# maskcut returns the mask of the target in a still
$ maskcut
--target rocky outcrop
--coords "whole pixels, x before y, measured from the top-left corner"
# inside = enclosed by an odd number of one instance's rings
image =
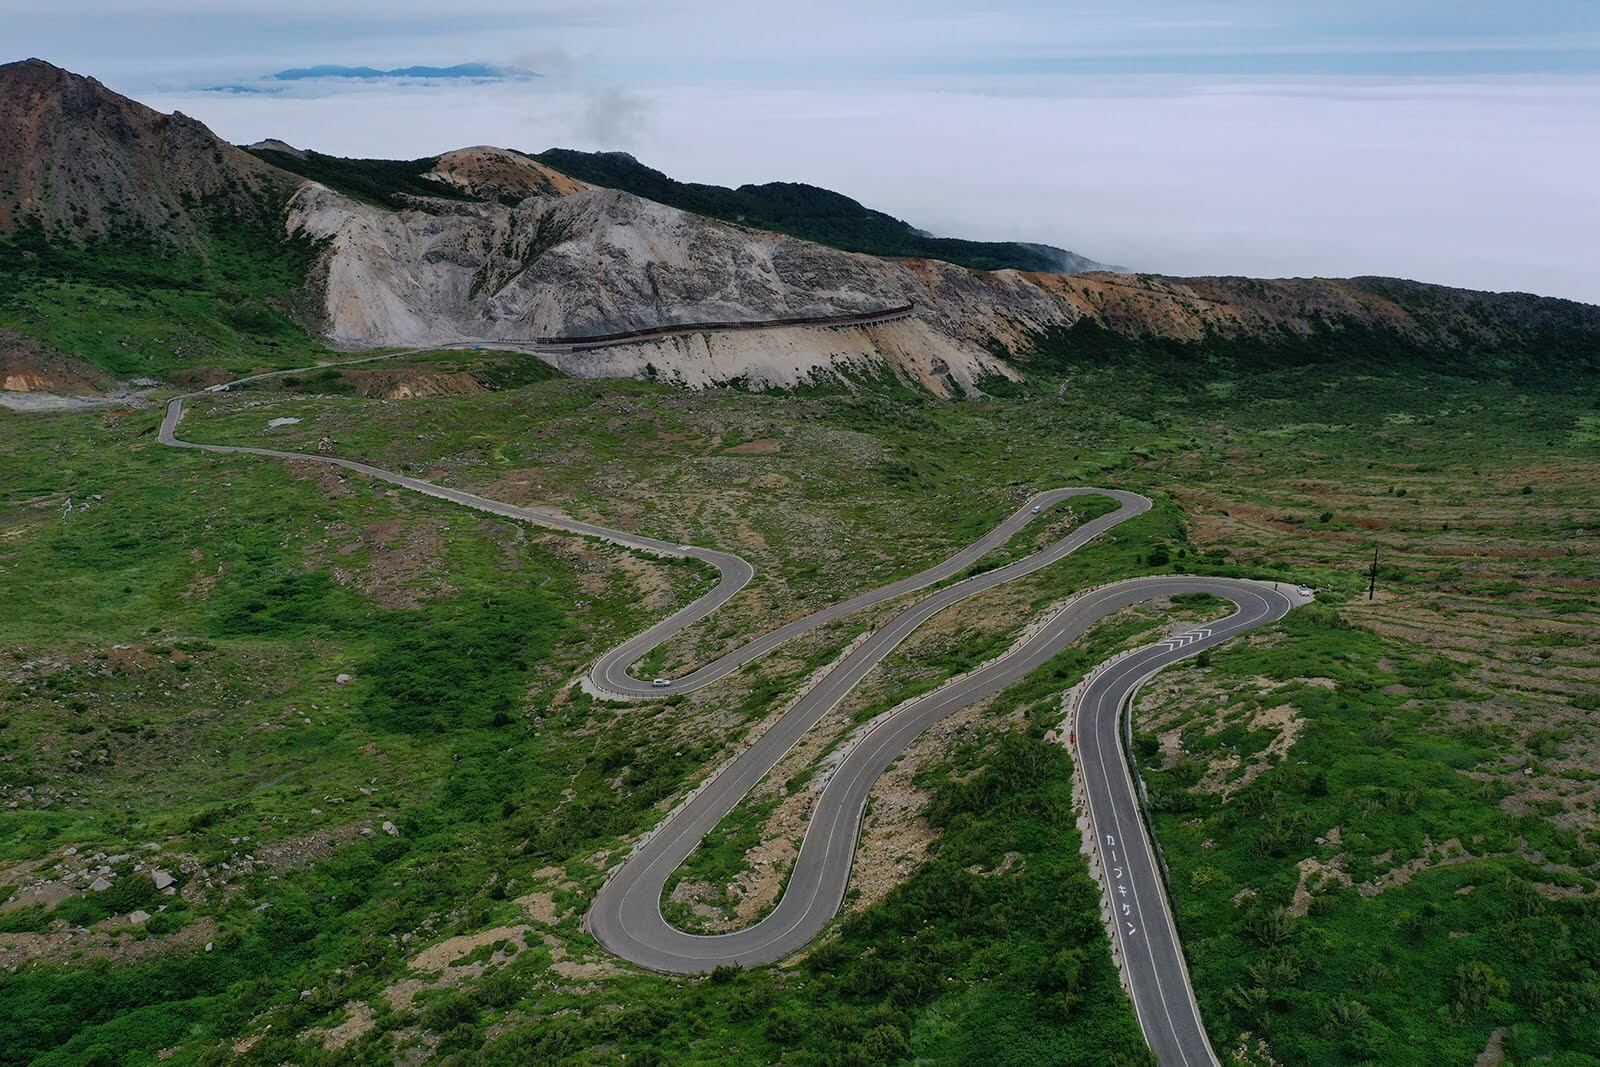
[[[82,242],[99,236],[138,233],[169,241],[190,242],[204,229],[206,218],[219,214],[270,221],[299,180],[218,139],[204,124],[181,114],[165,115],[116,93],[91,78],[82,77],[36,59],[0,65],[0,234],[36,223],[53,237]]]
[[[939,333],[926,320],[910,317],[868,326],[818,328],[784,327],[733,333],[703,333],[567,353],[547,354],[543,357],[573,376],[596,378],[633,377],[667,381],[695,388],[732,383],[760,389],[783,389],[820,382],[841,375],[872,377],[887,371],[943,397],[980,394],[986,381],[998,378],[1015,379],[1019,372],[1003,359]]]
[[[289,226],[330,242],[326,284],[329,331],[334,340],[353,345],[429,343],[465,338],[504,340],[617,332],[671,323],[751,319],[872,310],[886,301],[869,283],[875,261],[835,253],[785,238],[736,230],[613,190],[589,189],[567,196],[530,198],[513,207],[487,201],[435,206],[429,211],[388,212],[360,205],[318,186],[307,186],[291,205]]]
[[[874,373],[886,365],[909,380],[968,389],[990,376],[1012,372],[998,351],[1029,353],[1040,333],[1089,321],[1121,341],[1246,342],[1269,346],[1343,334],[1451,358],[1457,353],[1559,346],[1562,337],[1600,339],[1600,308],[1518,294],[1486,294],[1386,279],[1173,278],[1105,273],[1065,275],[973,270],[934,260],[890,260],[839,251],[786,236],[715,221],[618,191],[593,187],[544,188],[513,204],[496,200],[430,204],[427,209],[388,212],[309,184],[292,202],[288,226],[329,242],[325,263],[326,320],[331,338],[350,347],[527,341],[540,337],[578,337],[683,323],[762,320],[868,312],[913,303],[913,320],[870,327],[699,335],[563,354],[560,367],[579,376],[653,375],[694,385],[737,380],[756,386],[790,386],[832,370]],[[492,159],[473,149],[476,158],[452,165],[457,176],[490,171]],[[523,167],[516,157],[493,165]]]
[[[1370,357],[1422,358],[1441,366],[1477,371],[1531,364],[1551,368],[1562,365],[1600,366],[1600,307],[1520,292],[1482,292],[1383,277],[1264,279],[1240,277],[1171,278],[1148,275],[1032,276],[1035,283],[1055,293],[1121,340],[1192,343],[1243,342],[1237,348],[1337,359],[1342,349],[1357,350],[1364,345]]]
[[[0,392],[23,393],[37,392],[94,396],[111,388],[113,384],[105,373],[86,362],[50,348],[33,339],[7,329],[0,329]]]
[[[915,323],[823,330],[795,328],[725,336],[705,335],[585,352],[561,361],[564,369],[581,375],[651,373],[693,384],[738,379],[756,386],[789,385],[845,364],[873,374],[886,364],[920,381],[970,383],[1010,371],[987,347],[992,339],[1020,339],[1026,331],[1073,319],[1075,311],[1058,296],[1018,272],[983,273],[932,261],[892,261],[837,251],[786,236],[720,223],[614,190],[594,188],[528,197],[513,206],[493,201],[430,205],[429,210],[392,212],[363,205],[311,184],[291,204],[289,226],[328,243],[323,265],[328,333],[347,347],[526,341],[532,338],[604,334],[665,325],[715,321],[752,321],[871,312],[912,302],[918,307]]]
[[[531,196],[567,196],[587,190],[590,186],[551,168],[524,154],[490,146],[478,146],[449,152],[437,158],[432,169],[424,178],[440,181],[485,200],[499,200],[514,203]]]
[[[266,138],[249,145],[245,146],[248,151],[255,152],[269,151],[282,153],[300,159],[307,159],[307,152],[277,138]]]

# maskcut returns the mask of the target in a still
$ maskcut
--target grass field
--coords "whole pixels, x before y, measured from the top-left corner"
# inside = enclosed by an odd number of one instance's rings
[[[0,577],[7,591],[0,675],[0,1063],[277,1062],[696,1063],[1147,1063],[1106,947],[1071,808],[1069,760],[1044,740],[1065,689],[1105,653],[1147,637],[1165,616],[1137,612],[1110,622],[1019,687],[930,735],[875,795],[848,914],[797,966],[679,981],[638,972],[608,959],[578,925],[610,862],[860,631],[846,624],[810,635],[716,687],[645,708],[598,704],[567,685],[602,649],[705,589],[706,573],[481,516],[309,466],[162,450],[153,409],[6,418],[0,440]],[[481,353],[448,353],[396,362],[397,373],[469,374],[484,392],[407,399],[361,396],[361,378],[282,383],[195,403],[184,425],[190,438],[332,451],[489,495],[744,554],[759,571],[747,594],[663,651],[663,670],[701,660],[787,618],[942,559],[1042,487],[1092,483],[1147,492],[1158,506],[1065,562],[936,619],[862,688],[684,870],[716,891],[737,882],[773,829],[803,810],[808,766],[864,719],[1001,650],[1040,609],[1077,588],[1127,574],[1172,570],[1267,576],[1316,585],[1321,605],[1165,676],[1139,700],[1139,745],[1202,1005],[1218,1049],[1285,1064],[1470,1063],[1494,1037],[1510,1063],[1592,1063],[1600,1005],[1596,611],[1600,387],[1580,379],[1546,391],[1408,368],[1305,368],[1233,374],[1108,361],[986,401],[952,405],[894,386],[783,396],[564,380]],[[1373,547],[1380,549],[1377,599],[1363,599]],[[152,868],[176,876],[173,896],[155,890]],[[112,888],[85,890],[103,867]]]
[[[275,225],[217,221],[197,248],[156,246],[132,237],[85,248],[46,241],[40,233],[23,230],[0,239],[0,327],[10,327],[119,376],[162,378],[204,367],[239,372],[262,367],[294,367],[314,362],[332,353],[294,321],[308,311],[304,282],[318,248],[306,240],[285,241]]]

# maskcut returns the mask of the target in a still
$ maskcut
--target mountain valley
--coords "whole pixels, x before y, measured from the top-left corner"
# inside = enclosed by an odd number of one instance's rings
[[[773,914],[798,872],[807,834],[872,738],[1026,647],[1074,605],[1120,581],[1269,589],[1293,608],[1130,685],[1126,753],[1154,857],[1202,1050],[1231,1067],[1600,1065],[1600,306],[1390,278],[1181,278],[1121,271],[1050,246],[934,238],[832,191],[785,182],[733,188],[677,182],[623,154],[474,146],[402,161],[330,156],[272,138],[242,148],[40,60],[0,65],[0,1009],[0,1064],[891,1065],[1084,1063],[1162,1067],[1126,958],[1074,714],[1090,683],[1144,650],[1212,640],[1236,605],[1180,586],[1098,616],[1068,645],[918,733],[868,782],[841,899],[814,938],[773,965],[654,966],[607,947],[606,888],[809,698],[836,700],[701,835],[643,908],[690,935],[738,932]],[[803,620],[821,620],[709,684],[696,671]],[[899,620],[939,596],[951,605],[901,633]],[[1100,523],[1048,566],[1018,567]],[[854,686],[838,679],[881,652]]]

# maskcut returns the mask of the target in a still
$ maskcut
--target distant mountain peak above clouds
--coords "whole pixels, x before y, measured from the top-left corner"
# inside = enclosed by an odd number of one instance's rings
[[[256,152],[280,152],[301,159],[307,159],[307,151],[297,148],[278,138],[267,138],[254,143],[243,146],[247,151]]]
[[[487,83],[524,81],[543,77],[540,73],[521,67],[475,62],[446,66],[417,65],[387,69],[365,66],[323,64],[284,69],[239,82],[208,86],[204,91],[234,94],[284,93],[296,85],[338,86],[383,83]]]
[[[406,79],[445,80],[453,79],[488,80],[518,79],[540,77],[537,72],[513,66],[502,66],[479,62],[472,62],[443,67],[420,65],[389,69],[381,69],[368,66],[350,66],[327,64],[281,70],[266,76],[269,80],[294,81],[323,78],[355,79],[360,80]]]

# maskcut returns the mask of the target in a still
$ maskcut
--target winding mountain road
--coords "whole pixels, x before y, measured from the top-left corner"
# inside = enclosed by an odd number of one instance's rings
[[[1029,632],[1002,656],[880,719],[846,754],[819,797],[783,896],[762,921],[733,933],[702,937],[673,928],[661,914],[661,894],[671,873],[797,742],[924,621],[953,604],[1048,566],[1151,506],[1147,499],[1131,492],[1087,487],[1060,488],[1037,494],[980,539],[935,566],[778,627],[661,688],[628,673],[631,663],[729,601],[753,576],[751,565],[735,554],[646,537],[453,489],[336,456],[184,441],[176,435],[187,394],[168,403],[158,440],[173,447],[333,465],[462,506],[663,556],[696,558],[718,569],[718,584],[692,603],[600,657],[586,680],[599,694],[625,700],[659,698],[708,686],[798,635],[888,600],[939,586],[905,608],[845,654],[791,708],[642,841],[606,882],[585,918],[588,930],[611,952],[650,969],[694,974],[727,964],[750,966],[776,961],[805,946],[823,930],[842,906],[865,805],[874,782],[930,724],[1019,682],[1063,650],[1102,618],[1135,603],[1191,592],[1211,593],[1236,605],[1233,614],[1137,650],[1097,669],[1081,688],[1069,734],[1083,779],[1119,957],[1141,1026],[1162,1067],[1215,1065],[1118,733],[1124,710],[1139,685],[1165,666],[1282,617],[1302,599],[1292,587],[1237,579],[1162,575],[1119,581],[1078,595]],[[1084,493],[1112,497],[1118,509],[1078,526],[1062,539],[1002,567],[940,586],[1007,542],[1045,507]],[[241,379],[229,386],[294,372],[285,370]]]

